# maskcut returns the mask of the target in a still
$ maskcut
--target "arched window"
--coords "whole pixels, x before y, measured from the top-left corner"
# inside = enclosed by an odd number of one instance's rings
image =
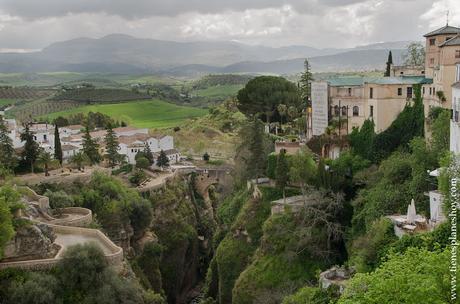
[[[359,107],[358,106],[354,106],[353,109],[353,116],[359,116]]]
[[[342,106],[342,110],[341,113],[342,111],[341,115],[343,116],[347,116],[347,107],[346,106]]]
[[[340,111],[339,106],[335,105],[334,108],[334,114],[335,116],[339,116],[340,115]]]

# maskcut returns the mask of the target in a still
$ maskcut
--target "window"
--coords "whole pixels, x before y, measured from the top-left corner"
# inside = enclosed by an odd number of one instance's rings
[[[374,115],[374,106],[370,106],[370,115],[368,116],[373,117]]]
[[[347,116],[347,107],[346,106],[342,106],[342,110],[341,113],[342,111],[341,115],[343,116]]]
[[[456,50],[455,53],[455,58],[460,58],[460,50]]]
[[[422,94],[425,95],[425,87],[422,87]]]
[[[340,114],[340,110],[338,106],[336,104],[334,107],[334,114],[335,116],[339,116]]]
[[[434,58],[430,58],[430,64],[434,64]]]
[[[407,87],[407,98],[412,98],[412,91],[413,93],[412,87]]]
[[[369,97],[369,98],[373,99],[373,88],[370,88]]]
[[[47,141],[47,136],[45,133],[43,136],[43,140],[46,141]]]
[[[435,87],[434,89],[433,87],[433,95],[435,95],[436,91]]]
[[[354,106],[353,109],[353,116],[359,116],[359,107],[358,106]]]
[[[352,89],[350,88],[348,88],[348,96],[352,96]]]
[[[398,96],[402,96],[402,88],[398,88],[397,91]]]
[[[434,38],[433,38],[429,40],[429,44],[430,46],[434,46],[435,44],[436,39]]]
[[[403,75],[405,73],[402,71],[401,70],[400,75]]]
[[[429,94],[432,95],[432,88],[430,86],[429,90]]]

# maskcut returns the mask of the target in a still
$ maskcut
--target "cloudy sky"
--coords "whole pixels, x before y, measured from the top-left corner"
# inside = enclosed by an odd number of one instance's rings
[[[183,41],[206,40],[232,40],[250,44],[260,44],[274,46],[297,45],[307,45],[317,47],[350,47],[384,41],[421,40],[421,35],[446,23],[446,11],[450,10],[450,24],[460,26],[460,6],[457,0],[0,0],[0,50],[26,50],[43,48],[53,42],[80,37],[90,37],[97,38],[112,33],[123,33],[138,37]]]

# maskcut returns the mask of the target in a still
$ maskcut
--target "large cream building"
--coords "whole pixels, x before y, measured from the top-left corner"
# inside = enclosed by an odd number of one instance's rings
[[[339,134],[345,134],[351,132],[354,127],[360,127],[366,119],[372,119],[375,124],[375,131],[379,133],[387,129],[407,104],[412,102],[414,95],[414,85],[422,84],[422,94],[424,101],[425,115],[428,116],[431,107],[442,107],[450,109],[452,102],[452,86],[455,81],[456,69],[456,64],[460,62],[460,29],[447,25],[439,29],[426,34],[426,55],[424,67],[404,66],[392,66],[391,77],[340,77],[328,79],[328,91],[329,123],[333,123],[337,128]],[[315,116],[311,123],[315,125]],[[312,91],[312,96],[316,95]]]

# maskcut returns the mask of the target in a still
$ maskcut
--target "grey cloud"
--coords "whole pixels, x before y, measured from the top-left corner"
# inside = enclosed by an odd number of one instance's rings
[[[127,19],[143,18],[153,16],[175,16],[179,14],[188,12],[207,13],[218,13],[227,10],[241,11],[248,9],[255,9],[279,7],[285,5],[290,5],[299,12],[308,13],[316,12],[325,7],[341,6],[364,1],[365,0],[77,0],[0,0],[0,9],[10,15],[22,17],[28,19],[37,19],[51,17],[59,17],[70,14],[91,13],[105,13],[109,15],[117,15]]]

